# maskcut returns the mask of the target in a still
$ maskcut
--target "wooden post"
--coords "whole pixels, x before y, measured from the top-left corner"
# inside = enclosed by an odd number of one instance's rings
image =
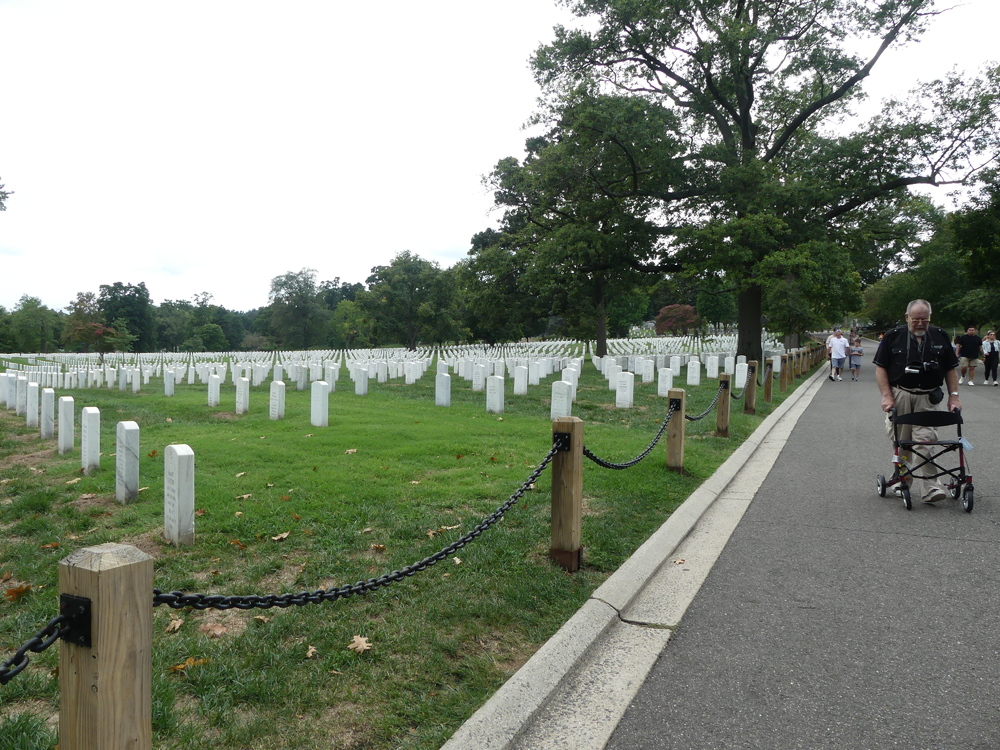
[[[59,747],[64,750],[150,750],[152,746],[151,652],[152,622],[153,562],[151,557],[134,547],[113,542],[78,550],[60,562],[59,583],[61,594],[90,600],[91,609],[89,647],[63,637],[60,643],[59,679],[60,687]]]
[[[773,399],[773,371],[771,361],[769,360],[764,363],[764,399],[766,403],[771,403]]]
[[[748,362],[747,380],[744,392],[744,414],[755,414],[756,410],[757,380],[757,371],[760,364],[755,359]]]
[[[720,437],[729,437],[729,430],[731,403],[731,375],[722,372],[719,376],[720,386],[722,390],[716,409],[717,417],[717,435]]]
[[[780,392],[784,392],[787,390],[791,368],[788,355],[783,353],[781,356],[781,369],[779,383]]]
[[[561,417],[554,420],[552,424],[554,441],[557,433],[569,434],[569,450],[559,451],[552,460],[551,529],[550,558],[569,572],[576,572],[581,565],[582,551],[582,521],[584,421],[576,417]]]
[[[686,391],[682,389],[669,389],[668,398],[671,404],[676,401],[678,405],[671,418],[667,428],[667,447],[666,462],[667,468],[682,473],[684,468],[684,450],[686,421],[685,417],[686,411]]]

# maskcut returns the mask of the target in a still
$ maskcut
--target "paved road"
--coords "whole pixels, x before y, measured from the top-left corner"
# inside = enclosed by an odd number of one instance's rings
[[[609,750],[874,749],[888,748],[969,750],[1000,747],[1000,505],[994,466],[1000,467],[1000,388],[961,386],[966,436],[976,447],[967,453],[975,481],[975,509],[968,515],[952,500],[905,510],[900,499],[876,496],[874,476],[889,471],[890,447],[884,436],[870,356],[866,356],[861,382],[825,382],[805,410],[718,559],[606,745]]]

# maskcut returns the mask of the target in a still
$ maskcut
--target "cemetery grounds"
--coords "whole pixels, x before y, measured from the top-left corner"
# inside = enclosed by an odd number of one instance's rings
[[[551,448],[550,381],[529,388],[527,397],[506,395],[504,415],[485,413],[485,395],[456,377],[449,408],[434,406],[434,367],[414,384],[370,382],[368,396],[358,397],[346,377],[330,395],[330,427],[310,426],[310,391],[287,390],[285,419],[269,420],[267,385],[252,390],[249,413],[235,416],[235,386],[223,386],[220,407],[207,407],[205,385],[178,385],[169,399],[157,379],[137,393],[109,389],[57,391],[74,397],[76,409],[92,405],[101,409],[101,468],[87,477],[81,473],[79,447],[63,457],[12,411],[0,409],[0,652],[5,659],[58,612],[57,563],[76,549],[112,541],[135,545],[154,558],[156,589],[231,595],[281,593],[333,588],[397,570],[436,552],[474,527],[511,496]],[[583,567],[568,574],[549,560],[550,471],[501,520],[454,556],[384,589],[334,602],[268,610],[153,610],[153,746],[166,749],[313,748],[436,749],[582,605],[588,597],[759,424],[785,396],[775,386],[774,404],[765,404],[759,391],[756,416],[745,416],[741,401],[733,401],[729,438],[715,437],[715,416],[686,424],[685,474],[665,469],[665,441],[631,470],[612,471],[584,462]],[[656,396],[656,383],[636,383],[634,408],[615,409],[615,394],[588,360],[580,379],[573,415],[585,420],[587,449],[610,461],[627,461],[647,447],[666,415],[668,399]],[[33,656],[28,668],[0,690],[0,750],[52,749],[58,741],[58,646]],[[163,537],[163,453],[167,444],[191,445],[196,457],[196,536],[194,546],[174,548]],[[126,506],[115,501],[115,427],[123,419],[140,424],[140,499]],[[686,386],[688,414],[704,412],[718,392],[718,381],[704,378],[700,386]]]

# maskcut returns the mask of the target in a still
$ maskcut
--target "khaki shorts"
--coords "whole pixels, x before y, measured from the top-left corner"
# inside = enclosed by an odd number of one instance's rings
[[[977,367],[982,363],[980,359],[976,358],[971,359],[969,358],[963,357],[959,359],[959,365],[964,368],[969,367]]]

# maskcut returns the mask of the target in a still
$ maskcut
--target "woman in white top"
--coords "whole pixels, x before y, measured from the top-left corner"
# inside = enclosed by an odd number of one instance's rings
[[[984,355],[985,372],[984,381],[984,386],[992,378],[993,386],[998,386],[997,377],[998,363],[1000,363],[1000,343],[997,339],[994,331],[989,331],[986,337],[983,341],[982,348]]]

